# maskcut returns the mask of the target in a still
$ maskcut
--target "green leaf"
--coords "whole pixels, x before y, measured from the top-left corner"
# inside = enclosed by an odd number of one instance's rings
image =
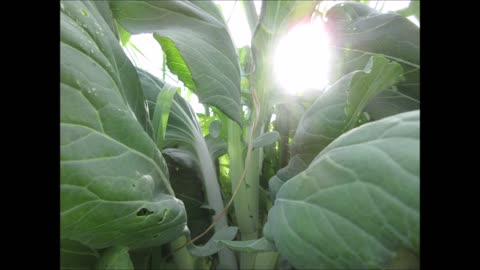
[[[189,68],[182,57],[182,56],[175,44],[171,39],[164,37],[154,33],[153,36],[160,44],[166,58],[166,64],[171,72],[176,75],[177,75],[179,80],[183,82],[186,87],[193,91],[196,90],[196,86]]]
[[[116,23],[116,24],[119,34],[120,39],[122,46],[126,46],[126,44],[130,41],[131,35],[128,31],[123,28],[120,24]],[[108,3],[107,1],[106,3]]]
[[[384,90],[394,85],[403,79],[403,68],[397,63],[388,61],[386,58],[377,56],[372,56],[364,69],[365,74],[376,74],[375,77],[371,76],[364,76],[353,81],[350,88],[347,92],[347,101],[345,109],[348,121],[343,130],[347,131],[353,128],[357,122],[368,102]]]
[[[153,116],[153,128],[155,136],[156,144],[159,149],[163,148],[168,120],[169,115],[171,106],[174,96],[177,92],[178,87],[171,86],[167,84],[164,84],[164,89],[159,93],[157,98],[155,110]]]
[[[420,90],[419,33],[419,28],[409,20],[402,16],[394,13],[381,13],[366,5],[350,2],[336,5],[329,10],[326,15],[327,20],[326,27],[330,35],[333,57],[331,63],[333,63],[330,81],[333,81],[345,74],[364,68],[372,55],[381,55],[402,65],[405,79],[397,85],[398,91],[386,91],[377,96],[368,106],[366,110],[374,121],[387,116],[407,111],[419,109],[420,99]]]
[[[289,179],[304,170],[318,153],[343,133],[356,126],[363,111],[371,100],[380,92],[385,90],[398,82],[402,74],[402,69],[399,64],[391,62],[380,56],[373,56],[363,70],[358,70],[345,75],[332,85],[327,88],[324,93],[319,96],[312,105],[304,114],[299,123],[291,144],[291,158],[288,165],[277,172],[276,176],[272,177],[269,183],[269,188],[274,196],[282,184]]]
[[[419,111],[413,111],[389,117],[363,125],[346,133],[334,141],[319,154],[307,169],[290,180],[280,188],[273,206],[269,212],[268,221],[264,228],[264,234],[266,239],[274,242],[278,250],[297,269],[382,269],[389,265],[401,251],[407,249],[418,259],[419,251]]]
[[[201,246],[189,245],[188,249],[191,253],[193,255],[197,257],[202,257],[209,256],[216,253],[225,247],[225,246],[220,243],[219,244],[219,240],[230,240],[234,239],[238,231],[238,227],[227,227],[216,232],[213,236],[205,245]]]
[[[269,241],[264,238],[260,238],[260,239],[244,241],[224,241],[226,240],[217,241],[222,244],[235,251],[242,252],[261,252],[276,251],[275,247],[272,242]]]
[[[219,137],[222,129],[222,125],[221,121],[217,119],[210,123],[209,128],[209,135],[211,135],[211,137],[215,138]]]
[[[147,116],[146,105],[136,72],[124,53],[118,41],[92,2],[74,1],[62,1],[60,16],[61,35],[60,48],[61,57],[60,84],[60,113],[61,140],[60,144],[61,214],[61,238],[77,241],[97,249],[118,245],[134,248],[143,246],[160,245],[173,239],[183,232],[186,222],[185,210],[182,202],[176,199],[168,180],[168,172],[164,159],[144,127],[151,123]]]
[[[254,139],[253,143],[253,147],[254,149],[263,147],[274,143],[278,140],[280,135],[279,134],[277,131],[273,131],[265,133]]]
[[[99,258],[100,257],[97,251],[88,247],[84,245],[79,242],[70,240],[62,239],[60,249],[60,263],[61,269],[93,269]]]
[[[215,106],[236,122],[241,123],[240,114],[240,69],[235,49],[225,23],[220,13],[212,2],[202,1],[197,2],[191,1],[111,1],[112,9],[115,17],[131,34],[148,33],[154,33],[154,37],[158,40],[167,56],[167,64],[169,68],[186,86],[197,94],[200,102]]]
[[[128,252],[128,247],[120,247],[116,246],[108,249],[104,251],[95,269],[102,270],[133,270],[134,268]]]

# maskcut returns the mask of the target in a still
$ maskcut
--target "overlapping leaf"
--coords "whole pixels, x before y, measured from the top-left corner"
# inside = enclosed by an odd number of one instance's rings
[[[169,241],[183,232],[186,221],[185,210],[182,202],[176,199],[168,181],[168,173],[164,159],[152,140],[144,129],[150,122],[147,117],[146,106],[136,71],[124,54],[115,36],[93,3],[80,1],[62,1],[60,14],[61,38],[60,44],[61,64],[60,96],[61,100],[61,238],[78,241],[96,249],[119,245],[135,248],[143,246],[158,245]]]
[[[389,61],[383,57],[379,56],[372,57],[363,70],[355,71],[344,76],[334,84],[327,89],[326,92],[317,98],[314,103],[304,114],[296,130],[291,146],[291,153],[292,157],[288,165],[277,172],[276,176],[272,177],[269,183],[270,190],[274,195],[283,183],[300,172],[308,166],[314,157],[330,143],[343,133],[354,127],[366,106],[379,93],[387,89],[401,80],[403,71],[400,65]]]
[[[235,49],[223,18],[213,3],[208,1],[111,1],[112,10],[116,19],[132,34],[147,33],[154,33],[154,37],[158,40],[167,56],[167,64],[170,70],[177,75],[184,84],[198,95],[200,102],[215,106],[236,122],[240,123],[240,70]]]
[[[419,257],[419,111],[413,111],[385,118],[354,129],[335,140],[319,154],[307,169],[284,184],[279,191],[273,207],[269,212],[268,221],[264,228],[264,232],[266,239],[274,242],[278,250],[296,269],[378,269],[387,267],[396,256],[406,250],[412,255],[407,258],[414,262]]]
[[[405,80],[397,85],[398,91],[386,91],[382,93],[369,104],[366,110],[373,120],[402,112],[419,109],[420,99],[420,84],[419,75],[420,71],[419,54],[419,28],[405,17],[394,13],[381,13],[363,4],[350,2],[336,5],[329,10],[326,15],[328,30],[334,55],[331,81],[335,81],[344,74],[363,68],[372,55],[382,55],[401,64],[404,70]]]

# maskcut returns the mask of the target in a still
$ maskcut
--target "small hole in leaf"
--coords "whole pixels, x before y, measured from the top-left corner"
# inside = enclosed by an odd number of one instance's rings
[[[135,184],[132,184],[132,187],[135,188],[136,187]]]
[[[154,213],[154,212],[149,210],[145,208],[143,208],[139,210],[136,215],[139,216],[147,216]]]

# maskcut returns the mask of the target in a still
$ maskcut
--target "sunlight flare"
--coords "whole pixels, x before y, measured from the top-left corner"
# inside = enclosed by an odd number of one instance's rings
[[[280,40],[274,56],[274,70],[275,76],[279,83],[281,88],[290,94],[297,95],[307,90],[314,89],[322,90],[328,83],[328,68],[330,59],[329,40],[321,19],[318,18],[309,23],[300,23],[293,27],[284,38]]]

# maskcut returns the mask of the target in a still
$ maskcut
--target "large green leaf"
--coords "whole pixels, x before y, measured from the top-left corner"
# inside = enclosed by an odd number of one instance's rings
[[[112,10],[117,20],[132,34],[147,33],[154,33],[154,37],[158,40],[167,56],[167,64],[170,70],[177,75],[185,84],[189,88],[197,94],[200,102],[215,106],[236,122],[240,123],[240,70],[235,49],[223,18],[213,3],[204,1],[111,1]]]
[[[420,82],[419,75],[420,71],[419,54],[419,28],[409,20],[402,16],[394,13],[381,13],[363,4],[350,2],[336,5],[329,10],[326,15],[327,21],[326,26],[328,30],[334,55],[332,63],[334,62],[331,80],[335,80],[345,74],[363,68],[371,56],[377,54],[382,55],[401,64],[404,70],[405,80],[397,85],[398,91],[386,91],[382,93],[370,103],[366,110],[373,120],[402,112],[419,109],[420,99]]]
[[[60,43],[61,63],[60,75],[61,121],[61,238],[79,241],[94,248],[104,248],[116,245],[134,247],[162,244],[178,236],[184,229],[186,221],[185,210],[182,202],[176,199],[168,181],[168,172],[164,159],[152,140],[144,129],[144,123],[150,123],[147,117],[146,106],[136,71],[124,54],[117,40],[92,2],[74,1],[61,1],[61,39]]]
[[[358,121],[363,111],[369,102],[379,93],[397,83],[401,80],[403,72],[401,66],[395,62],[391,62],[380,56],[373,56],[363,70],[357,70],[346,75],[332,85],[320,96],[316,99],[314,103],[304,114],[296,130],[291,146],[291,153],[292,157],[287,166],[278,171],[276,175],[269,180],[269,188],[274,195],[283,183],[292,177],[304,170],[310,163],[315,156],[340,135],[354,127]]]
[[[280,188],[264,229],[266,239],[274,242],[280,253],[285,256],[296,269],[370,269],[384,268],[397,256],[397,252],[407,250],[411,253],[410,260],[417,260],[419,255],[419,111],[413,111],[385,118],[354,129],[338,138],[320,153],[305,171],[290,180]]]
[[[209,206],[214,212],[213,218],[215,218],[223,211],[224,207],[215,167],[212,156],[195,113],[189,104],[177,93],[173,98],[170,109],[163,147],[170,149],[176,149],[173,151],[169,150],[169,154],[175,161],[188,165],[184,162],[191,163],[191,168],[195,168],[198,172],[203,182],[206,198]],[[157,98],[161,92],[171,87],[147,72],[139,70],[139,74],[143,89],[148,100],[149,107],[152,111],[152,106],[158,106],[157,102],[164,102]],[[228,250],[224,250],[219,253],[224,257],[223,263],[229,263],[232,268],[236,263],[233,254]],[[227,227],[227,221],[224,215],[215,225],[215,230],[217,231]],[[182,192],[181,188],[178,192]]]

